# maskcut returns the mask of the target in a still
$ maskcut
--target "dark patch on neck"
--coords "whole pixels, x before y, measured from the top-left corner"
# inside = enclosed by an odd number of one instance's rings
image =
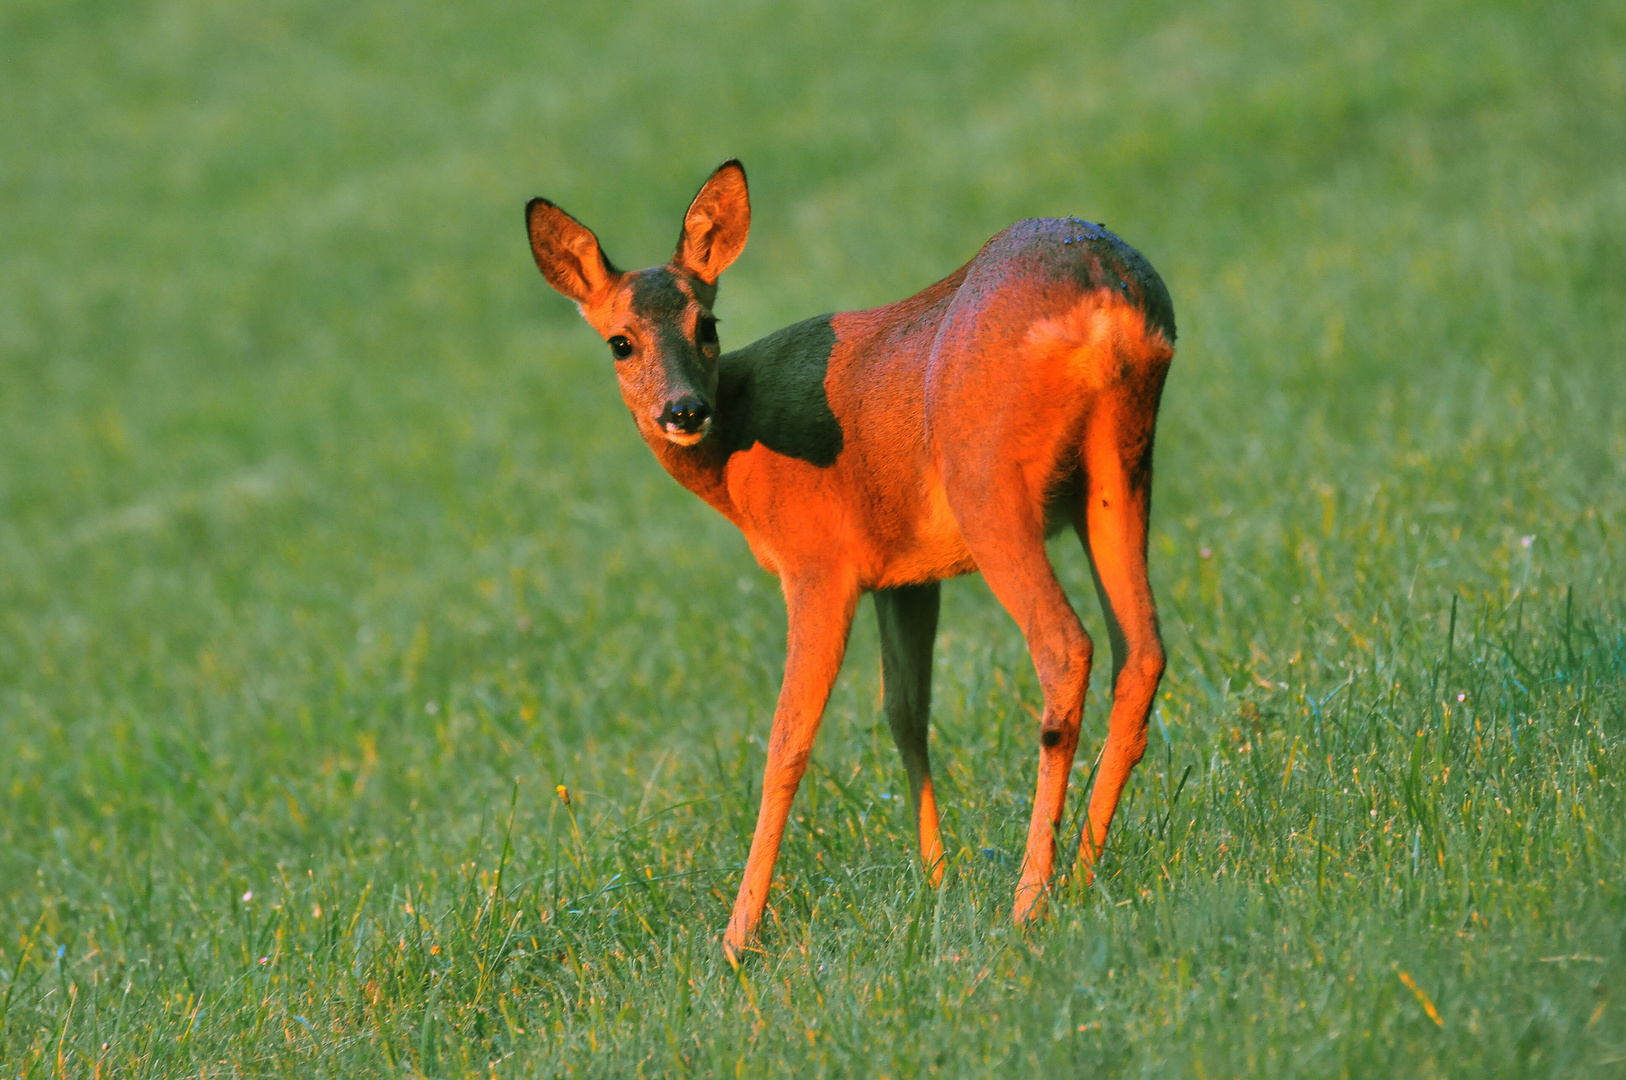
[[[784,328],[721,359],[718,427],[715,436],[730,455],[759,443],[773,451],[823,468],[834,464],[843,447],[843,432],[830,407],[825,387],[829,359],[836,339],[830,316],[824,315]]]

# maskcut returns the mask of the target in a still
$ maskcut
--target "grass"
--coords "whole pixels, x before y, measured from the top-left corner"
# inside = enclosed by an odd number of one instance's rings
[[[790,1075],[1586,1076],[1626,1073],[1626,391],[1626,20],[1616,5],[1223,3],[1219,5],[666,5],[13,3],[0,14],[0,1072],[0,1077]],[[1158,446],[1153,565],[1171,661],[1152,736],[1095,887],[1063,880],[1048,924],[1023,935],[1006,925],[1034,768],[1036,683],[1018,633],[976,578],[946,589],[932,736],[951,867],[943,891],[925,889],[911,861],[902,776],[879,716],[876,632],[862,617],[782,857],[762,954],[734,972],[717,947],[746,846],[783,648],[783,604],[732,528],[662,474],[625,421],[601,345],[534,272],[519,222],[525,198],[546,193],[594,226],[621,264],[659,261],[699,180],[734,153],[752,170],[756,230],[722,290],[723,340],[738,345],[798,316],[896,299],[944,274],[1015,217],[1070,213],[1104,220],[1148,255],[1169,283],[1182,329]],[[1054,555],[1098,642],[1106,641],[1076,543]],[[1103,678],[1087,710],[1086,757],[1103,735]]]

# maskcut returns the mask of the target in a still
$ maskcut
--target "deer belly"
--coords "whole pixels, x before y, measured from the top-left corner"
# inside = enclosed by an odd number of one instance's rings
[[[886,588],[940,580],[975,571],[976,566],[940,485],[932,485],[921,501],[909,507],[910,513],[897,515],[878,524],[874,555],[875,567],[867,586],[871,588]]]

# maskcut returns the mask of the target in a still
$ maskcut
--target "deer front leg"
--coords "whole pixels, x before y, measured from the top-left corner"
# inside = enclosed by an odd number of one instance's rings
[[[788,815],[811,752],[826,702],[842,661],[859,591],[850,575],[823,571],[785,576],[783,583],[788,615],[788,642],[786,668],[769,742],[759,814],[744,875],[725,936],[724,949],[733,960],[751,943],[762,915]]]

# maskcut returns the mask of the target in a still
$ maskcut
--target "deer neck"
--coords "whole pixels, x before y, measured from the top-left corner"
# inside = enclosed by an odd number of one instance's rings
[[[739,514],[727,489],[725,474],[726,461],[729,455],[715,430],[699,443],[690,447],[679,446],[656,434],[646,436],[646,440],[663,468],[676,480],[736,525],[741,525]]]

